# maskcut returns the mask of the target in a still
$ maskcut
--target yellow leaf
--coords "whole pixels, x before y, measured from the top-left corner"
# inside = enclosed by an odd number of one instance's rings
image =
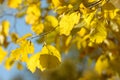
[[[86,29],[85,28],[81,28],[79,32],[78,33],[79,36],[83,37],[85,35],[86,31]]]
[[[114,19],[116,17],[117,13],[119,10],[120,9],[115,8],[115,6],[111,3],[107,3],[102,6],[102,10],[104,15],[104,18],[109,19]]]
[[[41,51],[40,58],[39,57],[40,61],[40,66],[39,67],[42,71],[48,69],[52,69],[58,66],[61,62],[61,56],[58,50],[54,47],[50,45],[47,45],[43,47]]]
[[[23,68],[22,64],[19,62],[17,64],[17,68],[18,70],[22,70]]]
[[[40,53],[36,53],[35,55],[31,56],[27,63],[27,67],[33,74],[35,71],[37,66],[38,68],[40,64],[39,57],[40,59]]]
[[[65,42],[65,46],[69,46],[70,42],[71,43],[72,38],[71,34],[70,36],[68,36]]]
[[[8,70],[10,70],[12,67],[14,63],[14,58],[10,58],[12,57],[8,58],[7,58],[5,62],[5,68]]]
[[[56,10],[57,13],[60,14],[64,13],[68,8],[67,6],[59,6]]]
[[[4,36],[0,34],[0,44],[4,44],[5,38]]]
[[[0,47],[0,63],[3,61],[7,53],[7,52],[2,49],[2,47]]]
[[[80,17],[80,13],[74,12],[73,13],[65,15],[64,15],[60,21],[60,27],[59,25],[60,31],[60,35],[64,34],[64,35],[68,36],[73,28],[75,24],[77,24],[79,21]]]
[[[57,35],[57,31],[54,31],[48,34],[47,35],[45,38],[46,39],[46,43],[49,44],[53,43],[55,40]]]
[[[18,35],[15,33],[11,33],[10,35],[12,42],[16,43],[17,39],[18,39]]]
[[[9,32],[10,23],[9,22],[5,20],[5,21],[2,22],[3,32],[5,35],[6,36],[8,36]]]
[[[25,62],[29,61],[28,60],[28,54],[33,54],[34,52],[34,46],[32,42],[25,40],[23,41],[19,44],[20,47],[16,49],[11,51],[10,57],[14,58],[15,61],[18,60]]]
[[[97,43],[97,44],[101,43],[106,39],[107,35],[107,33],[104,23],[103,23],[99,21],[94,25],[95,27],[95,28],[92,32],[90,36],[90,41],[93,42]],[[98,25],[99,25],[99,26],[98,27]]]
[[[37,5],[33,4],[31,4],[28,8],[26,12],[27,16],[26,14],[25,20],[26,18],[26,23],[29,24],[36,24],[34,23],[38,22],[40,15],[41,17],[40,9]]]
[[[36,24],[31,27],[32,31],[36,33],[38,35],[43,32],[44,28],[44,25],[41,23],[37,24]]]
[[[49,15],[45,17],[44,25],[45,27],[45,31],[48,31],[56,27],[57,27],[58,23],[58,21],[56,17]]]
[[[85,6],[82,2],[79,7],[81,12],[84,14],[88,13],[89,12],[90,12],[89,8],[85,7]]]
[[[27,62],[28,58],[28,54],[33,54],[34,52],[34,46],[32,42],[26,40],[24,41],[20,44],[21,54],[21,61]]]
[[[95,65],[95,70],[99,73],[97,74],[101,74],[108,68],[109,64],[108,60],[109,60],[106,55],[101,55],[98,59]]]
[[[27,39],[27,38],[32,36],[32,34],[30,33],[28,33],[26,34],[17,40],[17,43],[19,43]]]
[[[41,15],[39,6],[38,6],[34,4],[30,4],[32,5],[28,6],[26,14],[27,13],[28,14],[32,14],[39,17]]]
[[[61,5],[61,4],[60,0],[52,0],[52,4],[53,4],[55,8]]]
[[[83,15],[84,20],[86,24],[86,27],[89,28],[91,23],[92,22],[95,15],[96,11],[93,12],[88,14]]]
[[[16,49],[11,51],[10,57],[14,58],[14,60],[19,60],[21,55],[21,49],[19,48]]]
[[[22,0],[8,0],[8,6],[11,8],[18,8],[19,6],[22,2]]]

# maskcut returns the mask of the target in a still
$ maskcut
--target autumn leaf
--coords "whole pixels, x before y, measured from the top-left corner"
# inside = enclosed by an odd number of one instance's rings
[[[41,23],[37,24],[36,24],[31,27],[31,30],[37,34],[38,35],[43,32],[44,28],[44,25]]]
[[[112,3],[107,3],[103,5],[102,8],[102,9],[104,16],[105,19],[113,19],[117,16],[117,12],[120,10],[116,8],[115,7]]]
[[[97,60],[97,61],[95,65],[95,71],[99,72],[98,73],[98,74],[102,74],[109,66],[109,60],[107,56],[105,55],[101,55]]]
[[[97,44],[101,43],[106,39],[107,35],[107,33],[104,22],[102,23],[98,23],[97,21],[94,25],[95,29],[93,31],[90,36],[90,41],[94,43],[98,43]],[[99,25],[99,26],[98,27],[98,25]],[[96,27],[95,28],[95,26],[96,26]]]
[[[9,32],[10,25],[9,21],[5,20],[3,21],[2,22],[2,26],[4,35],[7,36],[8,36]]]
[[[11,8],[18,8],[22,2],[22,0],[8,0],[8,6]]]
[[[40,9],[37,5],[33,4],[29,5],[31,6],[28,6],[26,13],[26,17],[25,18],[27,24],[32,24],[32,25],[36,23],[37,21],[38,23],[39,18],[41,15]]]
[[[55,8],[61,5],[61,4],[60,0],[52,0],[52,4],[53,4]]]
[[[7,54],[7,52],[5,50],[4,51],[2,47],[0,47],[0,64],[2,62]]]
[[[40,57],[40,53],[36,53],[36,54],[31,56],[27,63],[27,67],[33,74],[38,66],[39,68],[40,63],[39,59]]]
[[[18,70],[22,70],[23,69],[23,65],[19,62],[17,64],[17,68]]]
[[[74,25],[78,23],[80,18],[80,13],[74,12],[73,13],[64,15],[61,19],[60,22],[59,26],[60,24],[59,29],[60,27],[60,35],[64,34],[64,35],[68,36],[73,28],[74,28]]]
[[[15,60],[14,62],[14,58],[10,58],[12,57],[8,58],[5,60],[5,64],[4,65],[7,70],[10,70],[14,64]]]
[[[41,51],[40,58],[39,57],[40,61],[40,65],[39,68],[43,71],[47,69],[52,69],[57,67],[61,62],[61,56],[58,50],[54,47],[50,45],[47,45],[43,47]]]
[[[47,22],[43,23],[47,25],[47,26],[56,27],[58,25],[58,21],[56,17],[49,15],[45,17],[45,21]]]
[[[15,33],[11,33],[10,35],[12,42],[16,43],[18,39],[18,35]]]

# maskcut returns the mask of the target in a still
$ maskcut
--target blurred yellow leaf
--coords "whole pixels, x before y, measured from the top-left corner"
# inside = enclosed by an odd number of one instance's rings
[[[28,54],[33,54],[34,52],[34,44],[30,41],[24,40],[26,41],[24,41],[20,44],[21,54],[21,60],[25,62],[27,62],[28,58]]]
[[[120,11],[119,9],[115,8],[115,6],[111,3],[107,3],[102,6],[102,10],[104,14],[104,18],[109,19],[113,19],[117,16],[117,12]]]
[[[26,62],[27,62],[28,58],[28,54],[30,54],[34,53],[34,45],[31,41],[27,40],[26,39],[31,36],[33,35],[29,33],[25,35],[17,40],[17,43],[19,46],[18,50],[19,48],[19,52],[17,50],[16,54],[18,52],[18,54],[20,54],[20,59],[21,61]],[[15,49],[15,51],[16,51],[16,50]],[[18,55],[18,56],[19,56],[19,55]]]
[[[98,74],[102,74],[109,66],[109,60],[107,56],[105,55],[101,55],[97,60],[97,61],[95,65],[95,71],[99,72],[98,73]]]
[[[52,2],[55,8],[61,5],[61,4],[60,0],[52,0]]]
[[[28,33],[26,34],[17,40],[17,43],[19,43],[23,41],[32,36],[32,34],[30,33]]]
[[[19,6],[22,2],[22,0],[8,0],[8,6],[11,8],[18,8]]]
[[[72,39],[72,38],[71,34],[70,36],[68,36],[65,42],[65,46],[69,46],[70,43]]]
[[[42,71],[48,69],[52,69],[58,66],[61,62],[61,56],[58,50],[54,47],[50,45],[45,45],[42,49],[40,55],[40,59],[39,57],[40,61],[40,66],[39,67]]]
[[[77,24],[79,21],[80,17],[80,13],[74,12],[73,13],[65,15],[64,14],[60,21],[60,27],[59,25],[60,29],[60,35],[64,34],[64,35],[68,36],[73,28],[75,24]]]
[[[45,17],[45,24],[48,26],[56,27],[58,25],[58,21],[56,17],[49,15]]]
[[[85,35],[86,31],[86,29],[85,28],[81,28],[79,32],[78,33],[79,36],[83,37]]]
[[[4,65],[7,70],[10,70],[12,67],[14,63],[14,58],[10,58],[12,57],[8,58],[5,60],[5,64]]]
[[[41,15],[39,6],[35,5],[36,4],[31,4],[27,9],[26,14],[27,14],[25,18],[26,19],[26,23],[29,24],[36,24],[34,23],[38,22],[39,18]]]
[[[3,33],[6,35],[4,36],[8,36],[9,32],[10,24],[7,20],[3,20],[5,21],[2,21]]]
[[[25,40],[23,41],[19,44],[20,47],[16,49],[11,51],[10,57],[14,58],[15,61],[19,60],[25,62],[29,61],[28,60],[28,54],[33,54],[34,52],[34,46],[32,42]]]
[[[17,39],[18,39],[18,35],[16,33],[12,33],[10,34],[12,42],[16,43]]]
[[[7,52],[2,49],[4,48],[0,47],[0,64],[2,62],[7,54]]]
[[[22,52],[20,48],[18,48],[16,49],[11,51],[10,57],[14,58],[14,60],[19,60],[21,56],[21,52]]]
[[[107,33],[104,23],[103,23],[99,21],[94,24],[95,29],[93,31],[90,36],[90,41],[93,42],[97,43],[97,44],[101,43],[106,39],[107,35]],[[99,25],[99,26],[98,27],[98,25]]]
[[[82,2],[79,6],[80,10],[83,14],[85,14],[89,12],[90,12],[89,8],[85,7],[85,6]]]
[[[33,74],[35,71],[37,66],[38,68],[40,64],[39,57],[40,59],[40,53],[36,53],[36,54],[31,56],[27,63],[27,67]]]
[[[41,23],[37,24],[36,24],[31,27],[32,31],[36,33],[38,35],[43,32],[44,28],[44,25]]]
[[[0,35],[0,44],[3,44],[5,40],[5,38],[1,33]]]
[[[18,70],[22,70],[23,69],[23,65],[19,62],[17,64],[17,68]]]
[[[90,28],[90,25],[94,18],[96,11],[94,11],[94,12],[83,15],[83,16],[86,26],[84,27],[89,28]]]

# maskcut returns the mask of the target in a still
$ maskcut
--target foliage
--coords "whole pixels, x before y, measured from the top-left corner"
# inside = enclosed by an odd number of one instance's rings
[[[119,65],[120,59],[119,61],[120,51],[120,16],[120,10],[116,4],[115,6],[115,2],[111,0],[46,0],[46,7],[42,7],[42,0],[0,0],[0,5],[6,5],[10,12],[11,11],[15,10],[15,13],[11,14],[7,13],[7,11],[4,11],[5,15],[1,15],[3,16],[8,15],[12,16],[16,19],[24,18],[26,24],[30,26],[31,32],[28,33],[19,38],[20,34],[15,30],[16,31],[11,31],[11,28],[18,28],[15,26],[11,26],[11,25],[10,21],[6,20],[2,20],[0,24],[0,63],[4,63],[6,69],[10,70],[14,64],[18,66],[16,67],[21,70],[23,68],[22,63],[26,63],[27,68],[33,73],[36,71],[36,67],[42,71],[58,69],[54,71],[59,71],[63,68],[58,68],[61,64],[64,60],[62,62],[62,55],[69,55],[71,48],[75,47],[77,52],[78,50],[79,52],[79,59],[77,59],[79,63],[82,63],[82,59],[83,61],[87,56],[89,60],[86,61],[88,66],[89,65],[94,65],[94,67],[92,67],[91,74],[87,69],[81,72],[84,72],[80,75],[76,75],[78,76],[74,78],[76,79],[83,80],[97,80],[97,78],[102,79],[112,80],[116,80],[115,76],[119,78],[120,74],[120,69],[119,71],[120,63]],[[36,53],[35,50],[37,47],[33,46],[36,44],[40,44],[43,45],[42,49]],[[7,50],[12,42],[15,47],[16,45],[15,49],[10,49],[8,52]],[[66,78],[63,79],[67,80]],[[75,52],[74,55],[76,55]],[[87,74],[89,75],[84,75]],[[95,76],[93,75],[96,74]]]

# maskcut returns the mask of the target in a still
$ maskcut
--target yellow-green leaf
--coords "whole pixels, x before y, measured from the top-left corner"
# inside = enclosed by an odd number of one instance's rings
[[[11,8],[18,8],[19,6],[22,2],[22,0],[8,0],[8,6]]]
[[[50,45],[47,45],[43,47],[41,51],[41,52],[39,60],[40,58],[40,64],[39,68],[43,71],[43,70],[56,68],[61,62],[61,56],[58,50],[54,47]]]
[[[36,33],[38,35],[43,32],[44,28],[44,25],[41,23],[37,24],[36,24],[31,27],[32,31]]]
[[[27,25],[28,24],[32,24],[32,25],[36,23],[37,22],[38,22],[40,15],[41,17],[40,9],[37,5],[33,4],[31,4],[27,9],[26,14],[27,14],[25,18],[26,20]]]
[[[98,74],[102,74],[106,69],[107,71],[107,69],[109,65],[108,57],[105,55],[101,55],[98,59],[95,65],[95,71],[99,72],[98,73]]]
[[[38,66],[39,68],[40,63],[39,59],[40,55],[40,53],[36,53],[35,55],[31,56],[27,63],[27,67],[33,74]]]
[[[0,47],[0,63],[3,61],[7,53],[8,52],[4,51],[2,47]]]
[[[52,2],[55,8],[61,5],[61,4],[60,0],[52,0]]]
[[[5,60],[5,64],[4,65],[7,70],[10,70],[12,67],[15,61],[14,62],[14,58],[10,58],[12,57],[8,58]]]
[[[2,22],[3,32],[5,35],[6,36],[8,36],[9,32],[10,24],[7,20],[5,20]]]
[[[94,29],[91,33],[90,37],[90,41],[94,43],[94,42],[98,44],[101,43],[106,39],[107,35],[107,30],[106,30],[104,22],[103,23],[99,21],[95,23],[94,26],[95,28]],[[98,25],[99,25],[99,26],[98,27]]]
[[[60,35],[64,34],[64,35],[68,36],[73,28],[75,24],[77,24],[79,21],[80,17],[80,13],[74,12],[73,13],[65,15],[64,15],[60,21],[60,27],[59,25],[60,31]]]

